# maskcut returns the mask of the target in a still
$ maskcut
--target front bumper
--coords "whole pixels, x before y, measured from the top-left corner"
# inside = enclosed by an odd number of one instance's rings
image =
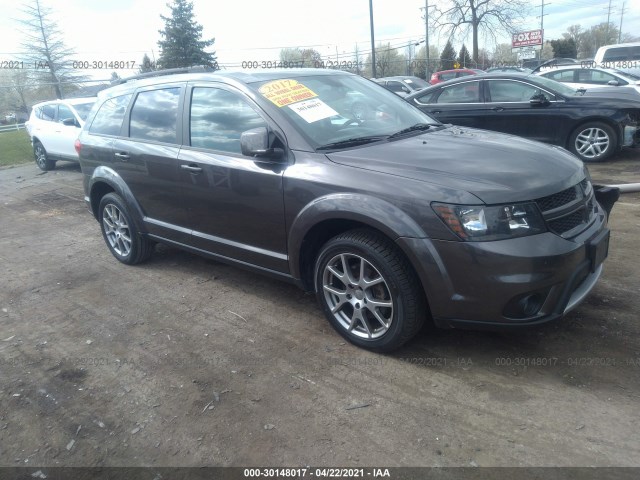
[[[595,221],[585,230],[572,239],[566,239],[549,232],[537,235],[493,242],[470,242],[427,239],[401,238],[396,241],[409,257],[421,278],[434,322],[441,327],[488,328],[536,325],[557,319],[581,303],[594,287],[602,271],[602,263],[608,249],[608,232],[605,212],[598,206]]]

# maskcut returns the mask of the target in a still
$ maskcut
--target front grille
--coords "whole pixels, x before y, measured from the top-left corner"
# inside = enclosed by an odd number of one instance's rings
[[[584,211],[584,208],[581,209],[570,214],[566,216],[553,220],[547,221],[549,229],[555,233],[560,235],[571,230],[581,224],[586,223]]]
[[[542,213],[544,218],[550,231],[558,235],[562,236],[568,232],[577,233],[572,231],[581,225],[585,227],[590,224],[595,213],[593,195],[593,191],[588,179],[584,179],[579,183],[560,192],[535,200]]]
[[[562,191],[537,200],[538,206],[543,212],[555,209],[573,201],[577,199],[576,186],[574,186]]]

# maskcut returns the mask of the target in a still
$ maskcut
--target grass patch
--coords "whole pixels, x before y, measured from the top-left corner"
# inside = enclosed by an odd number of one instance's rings
[[[25,130],[21,129],[16,131],[0,132],[0,166],[4,166],[15,165],[33,162],[33,153],[29,137]]]

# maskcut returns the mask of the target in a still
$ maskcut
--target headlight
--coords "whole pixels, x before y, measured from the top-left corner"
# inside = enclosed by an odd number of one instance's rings
[[[433,203],[432,207],[437,214],[452,231],[463,240],[470,241],[491,241],[537,234],[546,231],[544,221],[535,203],[528,203],[494,206],[468,206]]]

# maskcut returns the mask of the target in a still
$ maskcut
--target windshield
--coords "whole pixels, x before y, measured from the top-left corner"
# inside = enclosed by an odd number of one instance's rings
[[[88,102],[90,103],[74,104],[73,107],[83,121],[86,121],[87,116],[95,102]]]
[[[314,149],[347,141],[351,141],[351,146],[357,146],[355,140],[362,139],[362,143],[386,139],[392,135],[420,124],[439,125],[438,121],[421,112],[400,97],[377,84],[358,76],[344,75],[319,75],[315,76],[283,76],[280,80],[262,82],[251,85],[259,94],[273,103],[287,116],[296,129],[305,136]]]
[[[576,94],[577,90],[559,82],[541,76],[533,75],[530,77],[533,82],[536,82],[542,86],[557,92],[563,95],[568,96],[572,96]]]
[[[418,77],[412,77],[410,78],[404,79],[404,82],[410,85],[414,90],[418,90],[432,86],[424,80]]]

